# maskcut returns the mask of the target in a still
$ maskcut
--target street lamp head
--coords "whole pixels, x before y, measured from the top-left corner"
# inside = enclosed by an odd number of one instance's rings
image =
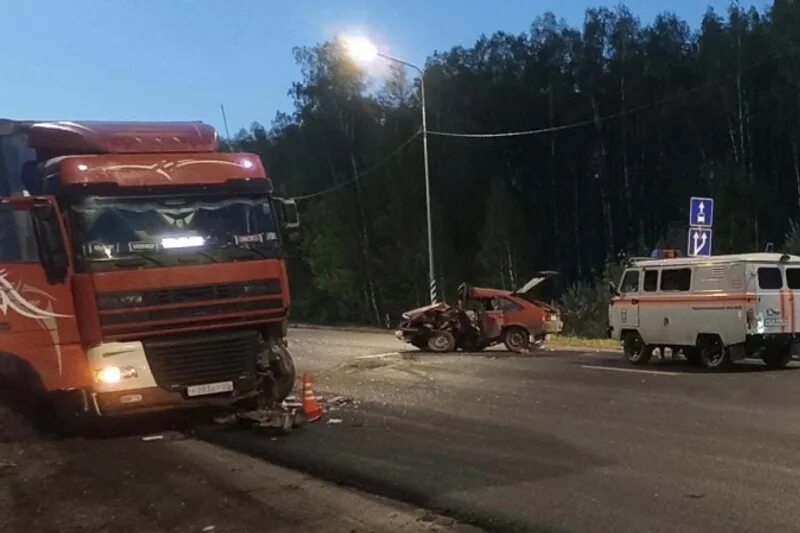
[[[378,49],[370,40],[362,36],[343,36],[341,41],[347,54],[353,59],[360,62],[368,62],[374,60],[378,55]]]

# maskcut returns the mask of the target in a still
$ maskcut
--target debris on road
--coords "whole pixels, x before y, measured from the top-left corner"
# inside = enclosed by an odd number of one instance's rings
[[[152,435],[150,436],[146,436],[142,437],[141,441],[148,442],[162,440],[164,439],[164,435]]]
[[[342,419],[336,418],[332,418],[327,420],[327,424],[336,425],[340,424],[344,421]]]
[[[215,527],[214,525],[210,525],[208,526],[207,526],[202,529],[202,532],[207,533],[214,532],[216,528]]]

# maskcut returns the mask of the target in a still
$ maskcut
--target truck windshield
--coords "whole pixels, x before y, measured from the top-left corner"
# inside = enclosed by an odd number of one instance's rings
[[[70,219],[76,251],[81,263],[90,270],[167,266],[196,263],[235,261],[273,257],[280,251],[280,243],[269,198],[265,196],[232,197],[152,197],[132,198],[88,197],[71,206]]]

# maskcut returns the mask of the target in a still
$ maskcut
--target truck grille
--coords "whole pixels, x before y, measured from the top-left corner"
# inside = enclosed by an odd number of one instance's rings
[[[143,342],[148,362],[157,384],[166,390],[178,390],[186,386],[234,380],[239,378],[252,376],[255,371],[256,360],[260,346],[258,333],[253,330],[231,333],[174,337]]]
[[[161,334],[172,334],[184,329],[210,327],[237,322],[250,322],[281,319],[286,313],[282,297],[282,289],[279,278],[242,282],[114,293],[97,294],[98,318],[104,338],[124,339]]]

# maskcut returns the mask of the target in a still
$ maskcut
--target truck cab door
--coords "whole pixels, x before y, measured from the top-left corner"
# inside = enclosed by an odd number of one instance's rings
[[[40,384],[46,389],[67,388],[75,370],[67,361],[75,355],[75,347],[80,344],[69,273],[71,269],[64,229],[57,207],[51,198],[16,197],[0,200],[0,355],[0,371],[14,375],[27,365],[37,372]]]

